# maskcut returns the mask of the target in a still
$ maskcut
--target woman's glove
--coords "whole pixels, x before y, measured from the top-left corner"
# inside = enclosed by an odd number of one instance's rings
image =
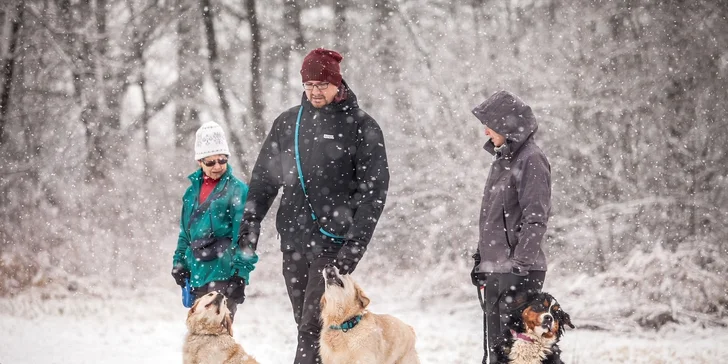
[[[185,281],[190,278],[190,271],[182,266],[181,264],[178,264],[173,267],[171,274],[175,280],[176,284],[182,287],[185,287]]]
[[[474,264],[470,274],[471,276],[471,283],[477,287],[481,287],[485,286],[486,282],[486,273],[482,272],[477,272],[477,269],[481,262],[480,254],[476,251],[472,256],[474,260]]]

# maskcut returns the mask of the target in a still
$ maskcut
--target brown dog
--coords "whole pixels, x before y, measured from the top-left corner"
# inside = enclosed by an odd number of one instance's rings
[[[183,364],[259,364],[254,358],[246,353],[240,344],[236,343],[232,335],[232,320],[227,304],[227,299],[222,293],[212,292],[198,299],[189,311],[187,321],[188,333],[183,348]]]
[[[375,314],[366,310],[370,300],[350,275],[340,275],[337,268],[328,264],[324,269],[325,291],[321,300],[321,318],[323,326],[320,338],[320,352],[323,364],[418,364],[419,360],[415,348],[415,332],[411,327],[393,316]]]

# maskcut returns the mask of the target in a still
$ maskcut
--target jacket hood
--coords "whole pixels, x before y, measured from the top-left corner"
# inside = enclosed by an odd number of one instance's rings
[[[338,112],[347,111],[353,109],[359,108],[357,97],[354,93],[349,87],[345,80],[342,80],[342,86],[345,97],[345,99],[338,101],[333,101],[327,105],[317,110],[327,113],[334,113]],[[304,109],[311,110],[315,109],[306,96],[305,90],[302,96],[301,105],[304,106]]]
[[[505,137],[507,144],[505,154],[514,153],[537,131],[538,127],[537,121],[530,107],[515,95],[507,91],[499,91],[477,106],[471,111],[475,116],[484,125],[501,135]],[[494,144],[489,140],[484,147],[490,154],[495,154],[494,148]]]

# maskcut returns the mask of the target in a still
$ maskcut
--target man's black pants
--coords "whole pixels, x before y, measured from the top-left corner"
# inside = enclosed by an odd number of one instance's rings
[[[496,357],[493,348],[497,338],[506,328],[506,324],[508,320],[510,308],[507,303],[505,297],[502,299],[498,299],[502,292],[509,288],[501,285],[503,278],[512,273],[494,273],[487,276],[486,281],[484,299],[487,312],[484,315],[484,356],[482,362],[484,364],[489,364],[496,363]],[[537,292],[541,292],[545,278],[546,271],[531,271],[522,289]],[[490,359],[487,358],[490,351]]]
[[[318,364],[322,362],[319,356],[319,338],[321,330],[320,315],[320,301],[325,288],[322,272],[325,265],[333,262],[337,256],[333,253],[325,252],[317,254],[302,254],[291,251],[283,253],[283,262],[282,269],[290,301],[292,305],[294,316],[298,329],[298,344],[294,364]]]

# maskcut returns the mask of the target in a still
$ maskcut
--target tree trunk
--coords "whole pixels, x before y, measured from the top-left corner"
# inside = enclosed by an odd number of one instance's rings
[[[15,14],[5,14],[6,20],[5,25],[9,28],[7,34],[4,30],[2,33],[7,35],[8,42],[7,49],[3,49],[1,54],[3,62],[2,70],[3,74],[2,81],[2,89],[0,89],[0,144],[4,142],[5,130],[7,124],[8,114],[10,103],[10,97],[12,90],[12,85],[16,59],[16,48],[23,16],[24,6],[24,1],[20,1],[17,5],[15,10]]]
[[[301,25],[301,13],[300,0],[284,0],[284,18],[286,22],[286,26],[283,31],[287,33],[284,40],[281,45],[281,56],[279,61],[282,65],[282,72],[279,73],[279,81],[280,85],[288,85],[292,53],[297,52],[303,52],[305,49],[305,39]],[[288,87],[280,87],[280,99],[283,104],[288,103]]]
[[[215,15],[210,0],[200,0],[200,7],[202,14],[207,44],[208,54],[208,63],[214,85],[216,89],[225,121],[228,128],[231,142],[233,147],[233,150],[239,157],[234,159],[239,165],[241,172],[246,173],[248,168],[245,158],[245,152],[242,142],[235,131],[230,113],[230,105],[225,92],[225,88],[222,71],[219,62],[217,48],[217,42],[214,29],[214,19]]]
[[[210,0],[200,0],[200,9],[202,13],[202,17],[204,26],[208,52],[208,65],[210,69],[212,78],[220,101],[220,106],[223,112],[223,115],[228,126],[230,125],[230,106],[225,93],[225,89],[222,78],[222,72],[219,66],[218,61],[217,42],[214,27],[214,19],[215,15]]]
[[[348,45],[346,40],[349,38],[349,33],[347,28],[346,15],[346,11],[348,7],[348,0],[335,0],[334,14],[335,18],[334,22],[335,36],[335,50],[343,54],[348,54]]]
[[[72,5],[70,1],[64,0],[59,5],[66,34],[65,38],[68,54],[70,54],[75,64],[73,77],[74,95],[80,110],[79,120],[85,129],[86,139],[86,160],[84,164],[86,168],[86,182],[105,178],[105,172],[102,165],[107,150],[101,141],[105,126],[100,114],[103,98],[97,78],[99,54],[96,47],[97,27],[87,27],[86,22],[93,21],[94,13],[89,2]],[[81,29],[90,29],[91,35],[81,33]],[[78,10],[78,17],[72,10],[72,6],[76,6]]]
[[[251,35],[251,58],[250,69],[251,73],[250,96],[250,101],[253,112],[252,118],[253,132],[258,142],[262,142],[266,135],[267,130],[263,121],[263,114],[264,110],[263,101],[261,98],[263,89],[261,83],[261,34],[256,11],[256,0],[245,0],[245,6],[248,17]]]
[[[201,46],[199,19],[195,0],[179,0],[178,8],[177,34],[178,38],[177,61],[178,74],[175,119],[175,146],[179,154],[188,155],[192,148],[193,138],[196,130],[199,125],[199,111],[197,105],[203,83],[203,73],[199,53]]]
[[[305,49],[305,39],[301,25],[301,7],[300,0],[284,0],[284,17],[286,24],[286,30],[292,32],[291,46],[298,50],[301,50]],[[336,2],[336,9],[347,0],[340,0]]]

